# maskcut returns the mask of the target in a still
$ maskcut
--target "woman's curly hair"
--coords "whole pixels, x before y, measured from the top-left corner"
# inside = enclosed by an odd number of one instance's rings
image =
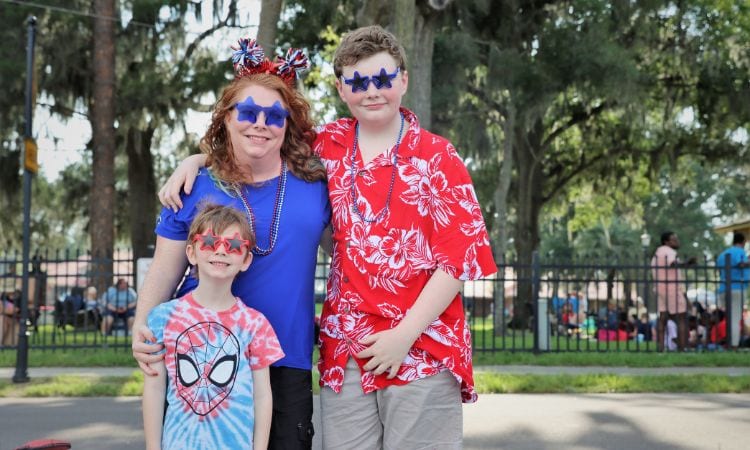
[[[225,88],[213,111],[210,126],[200,142],[201,151],[207,155],[206,166],[212,167],[223,182],[236,183],[243,181],[224,122],[238,101],[243,101],[237,97],[242,90],[251,85],[259,85],[278,92],[289,111],[286,134],[280,151],[282,159],[286,161],[290,171],[300,178],[309,182],[326,179],[326,171],[318,157],[313,154],[312,146],[316,136],[310,116],[310,105],[300,93],[288,85],[278,76],[265,73],[259,73],[236,79]]]

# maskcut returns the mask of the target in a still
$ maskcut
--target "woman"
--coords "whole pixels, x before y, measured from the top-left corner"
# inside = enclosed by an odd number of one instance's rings
[[[286,356],[270,367],[274,410],[269,448],[310,448],[312,441],[312,403],[311,378],[314,317],[314,275],[319,241],[330,220],[330,208],[325,180],[325,169],[312,154],[311,147],[315,137],[310,116],[310,106],[294,87],[298,70],[307,67],[307,60],[299,51],[289,50],[286,60],[273,63],[263,57],[263,51],[252,41],[243,38],[234,56],[235,79],[224,90],[214,109],[210,125],[201,142],[201,149],[207,156],[207,168],[201,170],[190,193],[182,196],[179,210],[163,209],[156,227],[157,238],[154,259],[141,289],[133,333],[133,354],[146,375],[156,375],[149,363],[160,360],[159,347],[145,342],[154,338],[145,324],[149,311],[159,303],[193,289],[198,284],[194,276],[188,275],[175,295],[174,290],[185,272],[187,265],[185,250],[190,223],[204,202],[233,206],[246,215],[257,237],[252,267],[237,277],[231,290],[248,305],[263,313],[274,328]]]

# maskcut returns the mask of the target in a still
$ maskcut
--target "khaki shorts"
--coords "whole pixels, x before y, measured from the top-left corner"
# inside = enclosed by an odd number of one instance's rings
[[[448,371],[401,386],[393,386],[367,394],[363,393],[360,382],[361,372],[354,359],[350,359],[346,367],[342,389],[338,395],[327,387],[322,388],[320,396],[321,406],[323,448],[327,450],[370,450],[458,449],[462,449],[462,407],[459,384],[453,375]]]

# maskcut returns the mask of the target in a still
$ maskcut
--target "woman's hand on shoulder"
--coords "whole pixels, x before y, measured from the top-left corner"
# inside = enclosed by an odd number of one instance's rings
[[[205,165],[206,155],[199,154],[189,156],[182,161],[158,192],[159,201],[166,207],[171,209],[176,212],[183,207],[180,191],[184,191],[186,195],[191,192],[196,178],[199,171]]]
[[[137,324],[133,326],[132,335],[132,342],[131,346],[133,355],[144,374],[148,376],[157,376],[158,372],[151,364],[156,363],[164,359],[164,354],[153,354],[165,348],[160,344],[151,344],[148,342],[154,342],[155,338],[150,329],[145,325],[139,325]]]

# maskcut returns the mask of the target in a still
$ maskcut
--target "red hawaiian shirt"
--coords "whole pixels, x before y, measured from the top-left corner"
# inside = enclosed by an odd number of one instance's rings
[[[342,119],[321,128],[314,148],[327,168],[329,193],[333,212],[332,222],[334,247],[326,301],[323,307],[321,321],[319,370],[321,374],[320,384],[339,392],[343,382],[344,369],[348,359],[365,348],[359,341],[370,334],[395,327],[414,303],[437,267],[459,280],[475,280],[497,272],[486,228],[468,171],[450,142],[419,127],[417,116],[402,107],[408,126],[398,150],[393,147],[363,166],[360,151],[356,155],[353,169],[351,161],[356,119]],[[376,377],[371,371],[362,371],[361,382],[365,394],[392,385],[402,385],[449,369],[460,383],[463,402],[473,402],[477,398],[473,381],[470,331],[466,323],[460,295],[457,295],[439,318],[432,323],[414,343],[394,379],[386,379],[387,372]],[[397,153],[395,180],[387,212],[374,223],[386,204],[394,173],[393,151]],[[352,179],[355,180],[357,205],[363,219],[353,209]],[[367,360],[357,360],[361,369]]]

